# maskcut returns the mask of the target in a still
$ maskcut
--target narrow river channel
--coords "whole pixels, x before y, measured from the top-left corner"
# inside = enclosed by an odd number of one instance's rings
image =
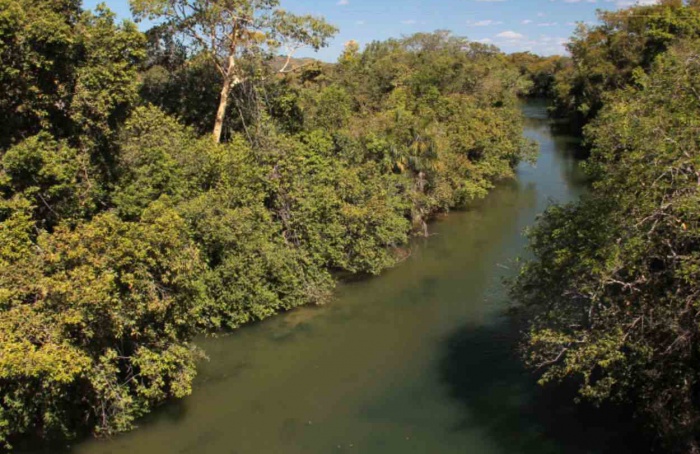
[[[597,411],[573,404],[559,391],[539,389],[514,356],[515,334],[503,315],[508,303],[501,280],[514,272],[514,259],[524,253],[523,231],[549,203],[575,200],[586,188],[574,156],[576,140],[553,132],[543,103],[531,102],[522,108],[527,118],[526,135],[540,142],[541,152],[537,165],[521,164],[517,180],[502,184],[485,200],[470,210],[453,213],[431,226],[432,237],[415,242],[410,259],[377,278],[341,285],[333,303],[323,307],[303,308],[220,338],[198,340],[211,360],[201,365],[193,396],[159,409],[133,432],[108,441],[87,440],[68,451],[72,454],[233,454],[320,454],[353,452],[366,454],[511,453],[639,453],[632,430],[626,423],[612,430],[608,421],[622,418],[612,411]]]

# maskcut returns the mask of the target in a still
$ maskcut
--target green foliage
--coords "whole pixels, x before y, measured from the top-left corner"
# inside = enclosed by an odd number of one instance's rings
[[[138,100],[137,70],[141,61],[145,56],[145,39],[132,22],[125,22],[120,26],[115,26],[115,14],[108,10],[103,6],[97,6],[96,14],[84,13],[78,27],[77,45],[84,60],[75,73],[75,80],[69,112],[81,138],[87,137],[101,145],[121,122],[125,120],[130,108]]]
[[[220,76],[218,106],[213,127],[213,139],[219,143],[222,138],[231,91],[245,82],[259,79],[259,62],[271,58],[282,50],[288,57],[278,72],[283,74],[289,69],[293,54],[301,48],[308,47],[317,50],[327,45],[329,39],[338,31],[322,18],[309,15],[294,15],[280,8],[280,0],[246,0],[242,1],[212,0],[130,0],[132,12],[137,19],[161,19],[175,33],[183,37],[182,43],[187,43],[191,54],[201,54],[216,69]]]
[[[275,147],[278,155],[273,157],[275,164],[271,169],[275,174],[271,181],[269,199],[274,215],[283,225],[285,238],[294,244],[303,245],[317,262],[329,268],[355,272],[377,273],[395,263],[392,248],[406,243],[410,226],[404,216],[407,206],[398,192],[396,178],[391,175],[382,175],[374,162],[352,167],[336,157],[332,140],[325,134],[317,131],[303,136],[300,141],[280,141]]]
[[[179,200],[187,195],[190,183],[186,179],[187,174],[183,165],[188,153],[196,147],[196,139],[179,125],[174,119],[167,117],[155,109],[139,108],[123,127],[120,140],[119,172],[120,178],[113,195],[113,201],[123,218],[138,219],[145,208],[162,196],[173,200]]]
[[[200,246],[208,268],[204,275],[213,302],[198,322],[206,329],[225,327],[234,328],[251,321],[263,319],[281,310],[286,310],[304,304],[325,302],[334,283],[318,259],[313,261],[302,245],[288,241],[282,225],[264,205],[271,197],[275,188],[265,181],[265,173],[273,170],[257,163],[248,144],[240,138],[225,144],[213,144],[208,137],[199,137],[156,109],[142,108],[137,110],[125,126],[122,138],[122,178],[114,198],[122,215],[129,218],[137,218],[154,201],[161,200],[175,207],[188,222],[191,234]]]
[[[3,88],[0,94],[0,149],[5,147],[22,136],[37,134],[39,130],[52,127],[60,130],[70,127],[67,123],[68,113],[66,107],[69,103],[70,93],[68,86],[72,81],[75,69],[73,62],[75,55],[74,39],[80,15],[80,2],[76,0],[50,1],[39,1],[1,0],[0,5],[0,84]]]
[[[527,52],[520,52],[509,55],[511,62],[518,67],[522,75],[531,80],[532,86],[526,91],[526,95],[534,97],[540,97],[553,98],[555,95],[555,85],[558,75],[569,69],[571,65],[571,60],[567,57],[557,56],[543,57]]]
[[[634,83],[638,74],[649,71],[656,56],[668,49],[671,45],[679,40],[700,37],[700,5],[697,1],[663,0],[654,5],[636,6],[618,11],[599,12],[600,25],[591,27],[580,25],[576,33],[567,46],[572,58],[573,65],[564,68],[556,76],[555,93],[555,106],[559,114],[567,115],[583,126],[594,118],[604,104],[606,93],[619,89]]]
[[[138,63],[143,56],[144,39],[131,22],[115,25],[114,14],[100,6],[95,13],[81,12],[79,1],[71,0],[49,1],[3,0],[0,4],[0,80],[3,88],[0,98],[0,148],[4,148],[22,138],[34,135],[43,130],[62,138],[68,137],[79,138],[87,144],[100,140],[126,116],[129,104],[135,101]]]
[[[94,212],[96,208],[96,195],[90,179],[91,170],[90,157],[63,142],[57,142],[48,134],[43,132],[7,150],[0,161],[0,190],[6,199],[20,195],[31,202],[33,206],[33,218],[44,228],[50,230],[62,220],[76,222]]]
[[[306,251],[288,242],[279,225],[272,220],[268,212],[245,207],[238,208],[227,205],[227,194],[211,193],[192,201],[182,208],[197,232],[195,237],[205,250],[210,269],[205,277],[213,303],[202,321],[210,328],[226,327],[235,328],[245,323],[264,319],[278,312],[306,304],[322,304],[328,301],[334,283],[329,273],[310,257]]]
[[[37,432],[46,437],[73,435],[86,422],[98,432],[109,433],[130,428],[132,421],[167,396],[182,396],[189,393],[196,353],[187,343],[194,332],[201,308],[207,303],[202,279],[202,266],[197,249],[189,239],[184,221],[174,212],[161,205],[154,205],[138,224],[121,221],[112,213],[106,213],[75,229],[60,227],[52,234],[41,234],[33,244],[29,239],[31,226],[28,204],[16,200],[14,209],[2,225],[2,233],[17,238],[2,250],[0,281],[4,284],[0,302],[0,335],[2,350],[0,357],[0,380],[3,392],[0,402],[4,424],[0,426],[0,440],[7,442],[10,436]],[[16,247],[22,247],[23,255],[17,254]]]
[[[426,220],[437,212],[466,204],[485,195],[495,181],[512,176],[513,165],[530,154],[530,144],[522,138],[520,116],[516,104],[516,95],[528,84],[495,48],[473,43],[445,32],[421,34],[403,39],[371,44],[361,53],[351,42],[331,76],[300,92],[306,130],[334,130],[332,137],[337,154],[357,165],[372,164],[377,171],[395,180],[404,204],[410,211],[408,216],[419,230],[424,230]]]
[[[680,452],[696,452],[700,442],[700,409],[697,398],[700,387],[698,282],[700,278],[700,241],[698,175],[700,148],[700,99],[697,95],[700,84],[700,41],[681,41],[657,58],[648,75],[640,75],[637,84],[608,96],[604,107],[585,132],[594,149],[588,167],[595,181],[591,195],[576,205],[550,208],[530,234],[531,247],[536,259],[526,264],[513,290],[530,328],[524,347],[528,362],[543,372],[542,382],[576,377],[583,397],[599,402],[605,399],[629,399],[646,416],[669,447]]]
[[[140,87],[140,93],[143,100],[156,105],[169,114],[179,119],[195,129],[198,133],[203,134],[210,131],[217,112],[211,107],[217,104],[219,96],[218,88],[222,82],[221,75],[207,59],[200,57],[196,57],[170,71],[159,65],[151,67],[142,74],[142,83]],[[247,104],[243,99],[243,92],[234,89],[232,96],[236,102],[228,106],[226,117],[226,131],[239,130],[241,126],[238,107]]]
[[[288,58],[298,46],[322,47],[335,30],[318,17],[292,15],[279,10],[277,0],[231,1],[138,0],[131,3],[139,17],[155,16],[167,19],[145,36],[130,23],[115,24],[115,16],[104,7],[84,13],[75,1],[0,0],[0,83],[8,89],[0,93],[0,445],[8,447],[23,436],[57,441],[87,433],[106,435],[130,429],[135,420],[165,400],[189,394],[199,353],[192,343],[197,334],[235,328],[305,304],[327,303],[339,275],[377,274],[396,263],[414,231],[426,233],[426,222],[434,215],[483,197],[499,179],[512,177],[514,165],[531,153],[531,144],[522,138],[516,96],[530,85],[498,50],[441,32],[370,44],[364,51],[350,45],[337,66]],[[197,37],[202,33],[222,33],[234,12],[241,18],[232,35],[219,35],[229,46],[209,47]],[[225,141],[212,141],[207,132],[219,120]],[[276,55],[285,47],[287,58]]]

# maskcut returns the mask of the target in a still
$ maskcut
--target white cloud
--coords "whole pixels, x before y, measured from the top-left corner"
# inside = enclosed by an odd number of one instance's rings
[[[621,8],[638,5],[641,6],[647,6],[657,4],[659,3],[659,0],[640,0],[636,1],[628,0],[617,0],[615,5]]]
[[[524,35],[521,34],[511,30],[507,31],[505,31],[500,33],[496,35],[496,37],[511,40],[517,40],[524,39]]]
[[[502,21],[496,21],[488,19],[488,20],[471,21],[467,21],[468,26],[480,27],[496,25],[504,24],[503,23]]]

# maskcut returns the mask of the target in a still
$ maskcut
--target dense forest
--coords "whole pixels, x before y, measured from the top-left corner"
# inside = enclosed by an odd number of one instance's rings
[[[673,452],[700,453],[700,232],[700,6],[699,2],[668,1],[600,14],[600,26],[581,26],[568,45],[571,57],[557,63],[519,56],[514,61],[553,98],[552,113],[569,117],[582,126],[590,156],[585,165],[593,184],[590,194],[574,205],[552,205],[528,234],[534,258],[527,262],[511,290],[517,303],[515,310],[527,323],[522,348],[525,361],[540,374],[541,383],[575,381],[581,398],[598,403],[609,400],[631,402],[639,415],[649,422],[665,448]]]
[[[668,452],[700,454],[700,1],[669,0],[600,13],[598,26],[581,24],[567,45],[569,56],[541,57],[528,52],[506,55],[497,48],[438,30],[360,46],[351,40],[335,64],[294,57],[301,48],[321,49],[338,31],[321,17],[290,15],[274,0],[217,1],[175,0],[131,0],[133,18],[154,25],[147,31],[130,21],[119,21],[106,6],[84,11],[79,0],[0,0],[0,450],[27,441],[51,444],[88,435],[107,436],[132,429],[136,420],[168,400],[190,395],[198,364],[207,355],[193,344],[197,335],[216,335],[303,305],[328,303],[340,280],[376,275],[406,258],[411,237],[428,235],[427,223],[435,216],[484,198],[499,181],[514,177],[517,163],[535,158],[535,145],[524,137],[518,97],[549,98],[551,115],[574,125],[583,135],[590,192],[575,204],[551,205],[528,232],[531,255],[512,284],[513,313],[523,325],[521,356],[544,384],[573,382],[582,401],[629,403]]]
[[[514,165],[533,156],[534,145],[523,138],[517,96],[532,90],[530,80],[498,49],[441,32],[372,43],[363,50],[350,41],[336,65],[291,58],[300,47],[321,48],[336,31],[321,18],[288,14],[273,0],[252,0],[243,2],[131,1],[135,19],[153,19],[158,25],[143,34],[133,22],[119,22],[105,6],[85,12],[79,0],[0,0],[0,361],[0,444],[6,448],[27,437],[52,441],[75,438],[86,434],[107,435],[133,428],[134,421],[165,400],[189,395],[199,359],[206,355],[192,343],[196,335],[235,328],[297,306],[328,302],[338,278],[376,274],[402,260],[410,236],[426,234],[426,223],[434,215],[484,197],[497,181],[514,176]]]

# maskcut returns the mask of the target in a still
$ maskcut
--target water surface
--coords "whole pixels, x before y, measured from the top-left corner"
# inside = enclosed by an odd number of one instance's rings
[[[72,449],[72,454],[212,454],[217,453],[260,454],[311,454],[352,452],[373,454],[446,453],[640,453],[632,441],[636,437],[627,424],[610,425],[627,417],[616,410],[597,411],[572,404],[566,390],[539,390],[513,353],[516,335],[502,314],[509,304],[500,280],[514,272],[514,259],[524,251],[523,231],[549,203],[575,200],[586,187],[574,156],[576,139],[553,133],[543,104],[532,102],[522,107],[527,118],[526,135],[540,142],[541,154],[536,166],[520,165],[517,180],[501,184],[487,199],[468,211],[456,212],[431,226],[432,237],[415,242],[410,259],[379,277],[340,286],[333,304],[317,308],[303,308],[223,337],[197,341],[211,359],[202,365],[191,397],[165,406],[140,423],[140,429],[108,441],[89,440]]]

